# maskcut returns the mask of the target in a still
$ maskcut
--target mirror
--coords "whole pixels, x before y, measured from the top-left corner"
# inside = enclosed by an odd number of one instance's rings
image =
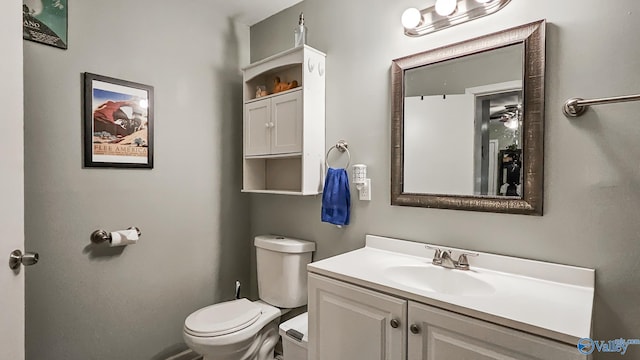
[[[393,60],[392,67],[392,205],[398,205],[542,215],[544,99],[544,40],[545,21],[540,21],[486,36]]]

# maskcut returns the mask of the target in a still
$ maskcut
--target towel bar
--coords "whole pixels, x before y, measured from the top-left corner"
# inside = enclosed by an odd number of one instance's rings
[[[583,114],[587,110],[589,106],[614,103],[636,101],[640,101],[640,94],[636,95],[619,96],[607,98],[603,98],[587,100],[579,98],[571,98],[566,101],[563,107],[563,112],[565,116],[570,117],[577,117]]]

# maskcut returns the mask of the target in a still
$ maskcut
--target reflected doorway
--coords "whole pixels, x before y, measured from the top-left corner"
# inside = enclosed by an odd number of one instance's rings
[[[475,94],[475,125],[476,129],[474,143],[475,150],[474,169],[474,192],[481,195],[518,197],[522,197],[522,148],[522,90],[510,90],[489,93]]]

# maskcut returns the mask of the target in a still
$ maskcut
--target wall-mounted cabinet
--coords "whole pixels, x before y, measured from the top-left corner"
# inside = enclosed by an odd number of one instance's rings
[[[303,195],[314,195],[322,192],[324,168],[325,130],[325,54],[306,45],[289,50],[252,64],[243,69],[244,81],[243,192],[252,192]],[[282,84],[290,84],[295,81],[296,85],[287,90],[276,92],[276,85],[278,81]]]

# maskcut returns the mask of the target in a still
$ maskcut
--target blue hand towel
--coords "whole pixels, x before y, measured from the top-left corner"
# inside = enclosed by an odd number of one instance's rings
[[[327,175],[325,181],[322,199],[322,206],[321,217],[322,221],[341,226],[349,224],[350,214],[350,191],[347,171],[342,168],[338,169],[328,168]]]

